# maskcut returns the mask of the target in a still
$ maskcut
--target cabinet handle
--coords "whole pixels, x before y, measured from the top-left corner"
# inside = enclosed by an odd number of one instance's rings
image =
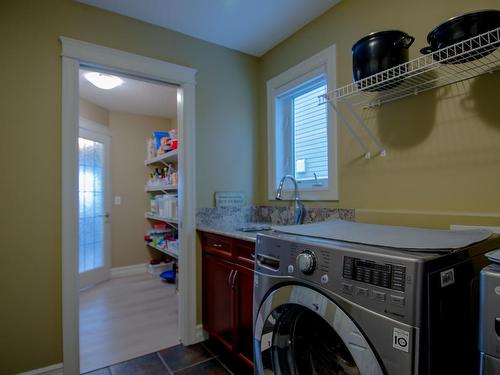
[[[234,289],[236,279],[238,272],[238,270],[235,270],[233,276],[233,278],[231,284],[231,288]]]
[[[215,243],[211,245],[214,247],[217,248],[222,248],[222,245],[220,244]]]
[[[232,269],[228,277],[228,284],[232,289],[231,281],[231,277],[232,279],[233,272],[236,272],[233,270]]]

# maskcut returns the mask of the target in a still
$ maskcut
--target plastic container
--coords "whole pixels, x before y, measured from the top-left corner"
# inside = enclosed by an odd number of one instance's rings
[[[167,246],[168,250],[174,253],[177,253],[178,255],[179,246],[179,242],[178,240],[172,241],[168,240],[167,242]]]
[[[157,156],[156,151],[155,142],[154,138],[150,137],[152,138],[148,138],[146,142],[147,144],[147,157],[145,158],[150,159],[154,158]]]
[[[159,275],[161,279],[162,279],[169,283],[175,283],[176,281],[176,269],[174,268],[170,269],[172,270],[168,270],[163,272]]]
[[[158,195],[155,197],[159,216],[167,218],[177,218],[178,212],[178,203],[177,196],[173,195]]]
[[[173,266],[172,262],[168,263],[162,262],[163,263],[153,265],[151,264],[147,264],[146,267],[147,272],[153,276],[158,276],[162,273],[166,271],[171,271],[173,267]]]
[[[164,217],[165,217],[164,197],[164,196],[165,195],[157,195],[155,198],[158,208],[158,212],[159,216]]]
[[[158,209],[158,202],[156,198],[157,197],[150,197],[150,209],[151,213],[156,214],[159,212]]]

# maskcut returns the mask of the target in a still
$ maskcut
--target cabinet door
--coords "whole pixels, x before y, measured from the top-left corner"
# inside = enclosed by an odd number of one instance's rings
[[[253,367],[253,280],[254,278],[253,271],[245,267],[237,266],[236,267],[237,272],[235,278],[235,294],[237,301],[235,308],[236,308],[236,328],[237,346],[236,350],[240,359],[248,365]]]
[[[234,303],[233,292],[231,285],[234,267],[230,263],[220,260],[216,257],[208,254],[203,254],[203,324],[208,333],[218,339],[228,350],[233,350],[234,340],[233,336],[234,318],[234,311],[233,307]]]

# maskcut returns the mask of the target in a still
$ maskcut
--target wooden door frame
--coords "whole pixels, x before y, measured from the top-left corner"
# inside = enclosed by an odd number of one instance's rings
[[[182,216],[179,228],[180,247],[179,256],[179,266],[182,271],[179,275],[179,338],[186,345],[201,341],[203,337],[202,329],[196,323],[197,302],[196,295],[196,240],[195,207],[196,197],[195,178],[196,174],[195,153],[195,100],[196,70],[191,68],[166,62],[61,36],[59,39],[62,45],[62,105],[61,172],[62,204],[61,231],[62,265],[63,368],[66,374],[79,374],[79,299],[78,276],[78,212],[77,208],[78,186],[78,150],[77,146],[79,111],[79,70],[81,64],[178,85],[177,101],[178,105],[177,118],[179,145],[179,209]]]

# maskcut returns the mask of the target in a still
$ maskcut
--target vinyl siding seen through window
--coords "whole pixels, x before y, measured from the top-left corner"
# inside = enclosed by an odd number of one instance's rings
[[[327,87],[326,79],[322,79],[303,89],[297,94],[292,97],[293,142],[292,148],[294,165],[294,176],[296,180],[302,182],[315,180],[315,173],[318,180],[328,180],[328,132],[327,128],[328,120],[328,113],[326,105],[318,105],[318,96],[327,93]]]

